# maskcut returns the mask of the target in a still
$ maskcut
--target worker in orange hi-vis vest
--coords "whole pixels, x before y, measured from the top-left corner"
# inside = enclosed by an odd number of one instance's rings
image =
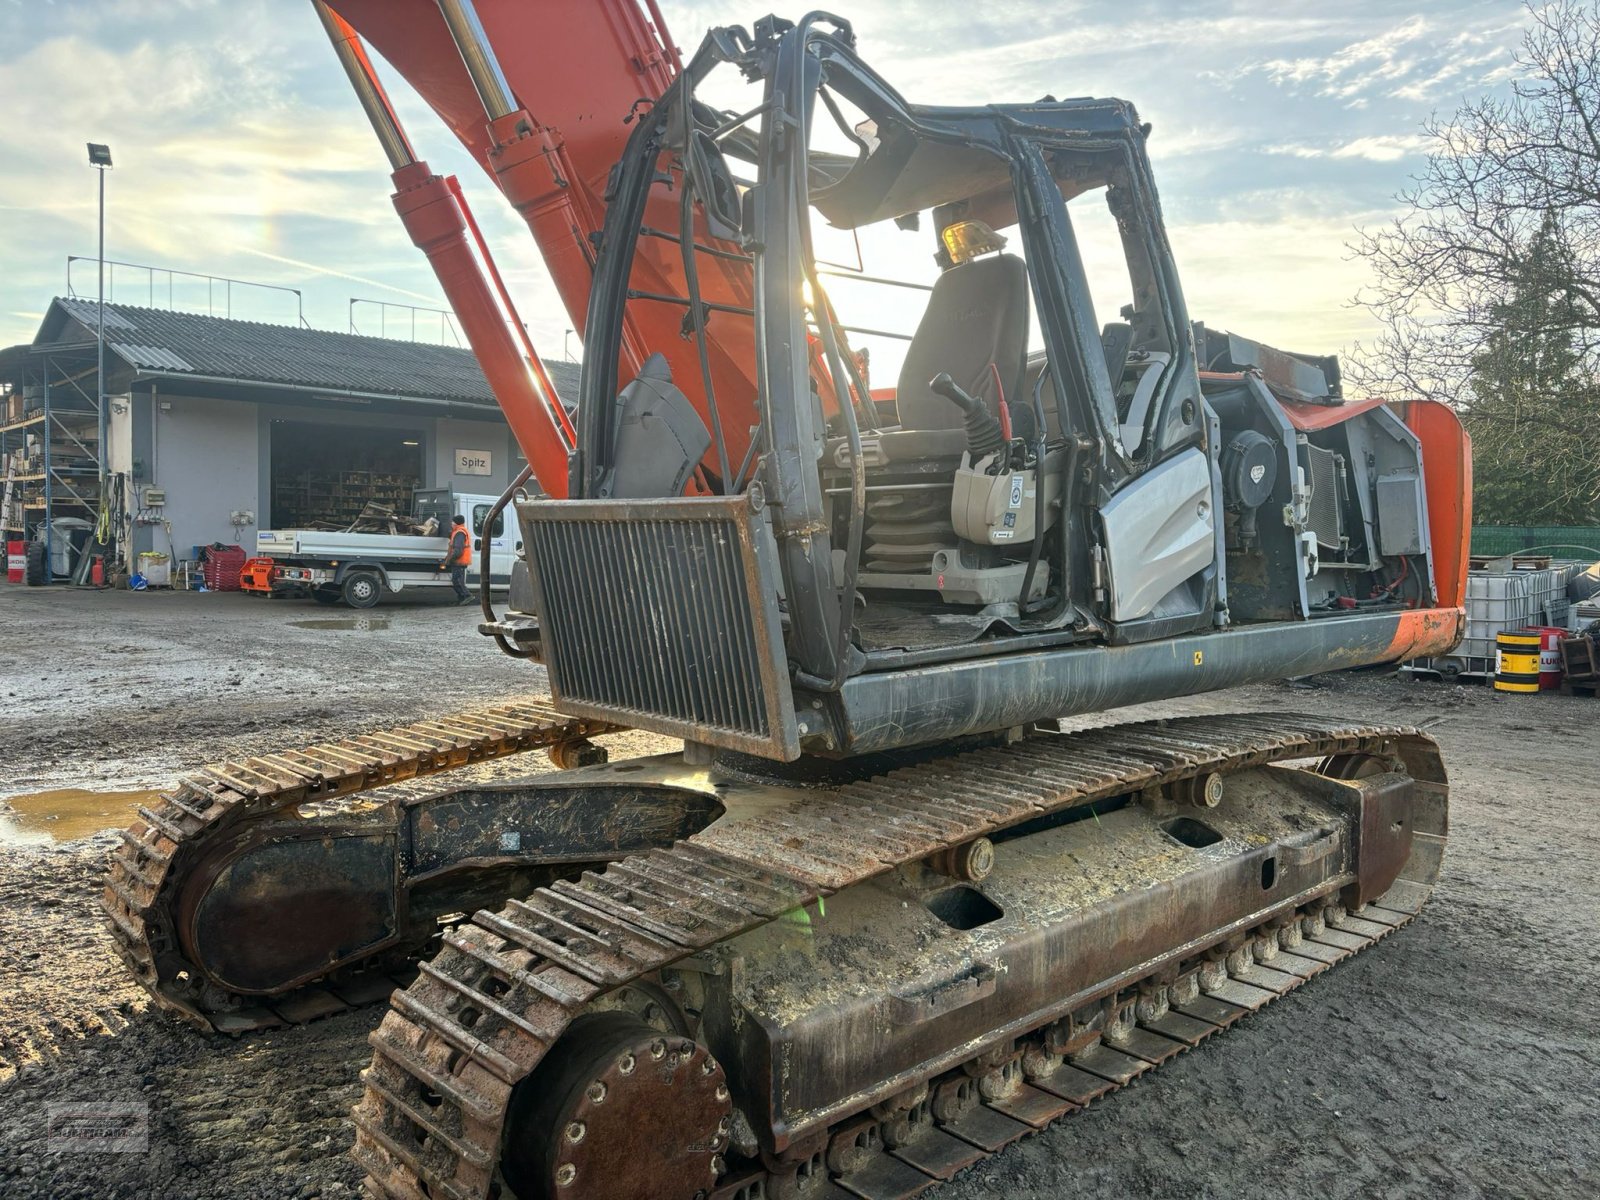
[[[472,559],[471,539],[463,515],[457,514],[453,519],[453,524],[449,536],[449,549],[445,563],[440,564],[439,570],[448,569],[458,605],[470,603],[472,598],[465,581],[467,567],[471,565]]]

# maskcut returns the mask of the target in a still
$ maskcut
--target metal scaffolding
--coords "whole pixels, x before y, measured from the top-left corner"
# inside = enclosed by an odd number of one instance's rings
[[[46,564],[53,562],[58,517],[80,518],[94,528],[100,516],[102,488],[100,396],[104,394],[96,365],[97,343],[90,341],[30,346],[15,372],[0,426],[0,473],[7,501],[0,516],[7,534],[45,542]]]

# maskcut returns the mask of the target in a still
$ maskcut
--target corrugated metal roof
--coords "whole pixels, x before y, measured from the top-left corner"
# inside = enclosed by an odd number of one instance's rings
[[[190,371],[194,369],[188,362],[175,353],[161,347],[115,342],[108,342],[107,347],[136,367]]]
[[[275,384],[494,405],[494,396],[472,353],[467,349],[107,303],[106,324],[120,335],[106,346],[135,369],[192,374],[266,385]],[[63,316],[79,323],[93,336],[98,305],[92,300],[56,298],[41,328],[40,337],[58,338]],[[572,364],[551,361],[546,365],[557,391],[569,405],[577,399],[578,367]]]
[[[109,329],[124,328],[134,328],[133,323],[120,315],[112,304],[105,305],[104,326]],[[72,302],[77,310],[77,306],[87,305],[92,314],[97,313],[98,307],[97,303],[80,300],[76,300]],[[89,325],[95,325],[98,319],[94,314],[88,318]]]

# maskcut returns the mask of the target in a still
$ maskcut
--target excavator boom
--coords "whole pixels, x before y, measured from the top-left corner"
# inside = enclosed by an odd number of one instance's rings
[[[330,7],[418,91],[479,162],[529,227],[574,328],[586,336],[591,285],[611,174],[627,143],[630,116],[647,108],[670,86],[678,59],[655,8],[630,0],[548,0],[540,4],[474,3],[469,0],[327,0]],[[720,399],[728,418],[696,392],[701,417],[718,432],[706,470],[726,476],[748,451],[755,404],[750,270],[740,257],[716,257],[697,265],[703,309],[692,309],[686,301],[683,231],[677,197],[652,196],[621,322],[620,372],[631,379],[650,353],[662,353],[678,378],[699,380]],[[708,325],[704,363],[682,331],[698,319]],[[704,220],[693,220],[693,239],[705,240]],[[531,463],[541,447],[522,442]],[[518,430],[519,439],[547,436]]]

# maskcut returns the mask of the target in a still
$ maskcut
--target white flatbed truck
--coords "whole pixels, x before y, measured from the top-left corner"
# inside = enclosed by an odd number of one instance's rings
[[[484,519],[499,497],[458,493],[439,488],[415,490],[413,510],[418,521],[434,516],[441,530],[437,536],[424,536],[296,529],[258,530],[256,555],[274,559],[273,596],[309,595],[319,602],[369,609],[386,596],[414,590],[420,592],[450,588],[449,572],[437,569],[448,553],[448,535],[454,514],[463,515],[472,538],[473,561],[467,570],[468,587],[477,590],[484,554]],[[501,512],[488,535],[492,588],[507,587],[512,563],[523,548],[513,509]]]

